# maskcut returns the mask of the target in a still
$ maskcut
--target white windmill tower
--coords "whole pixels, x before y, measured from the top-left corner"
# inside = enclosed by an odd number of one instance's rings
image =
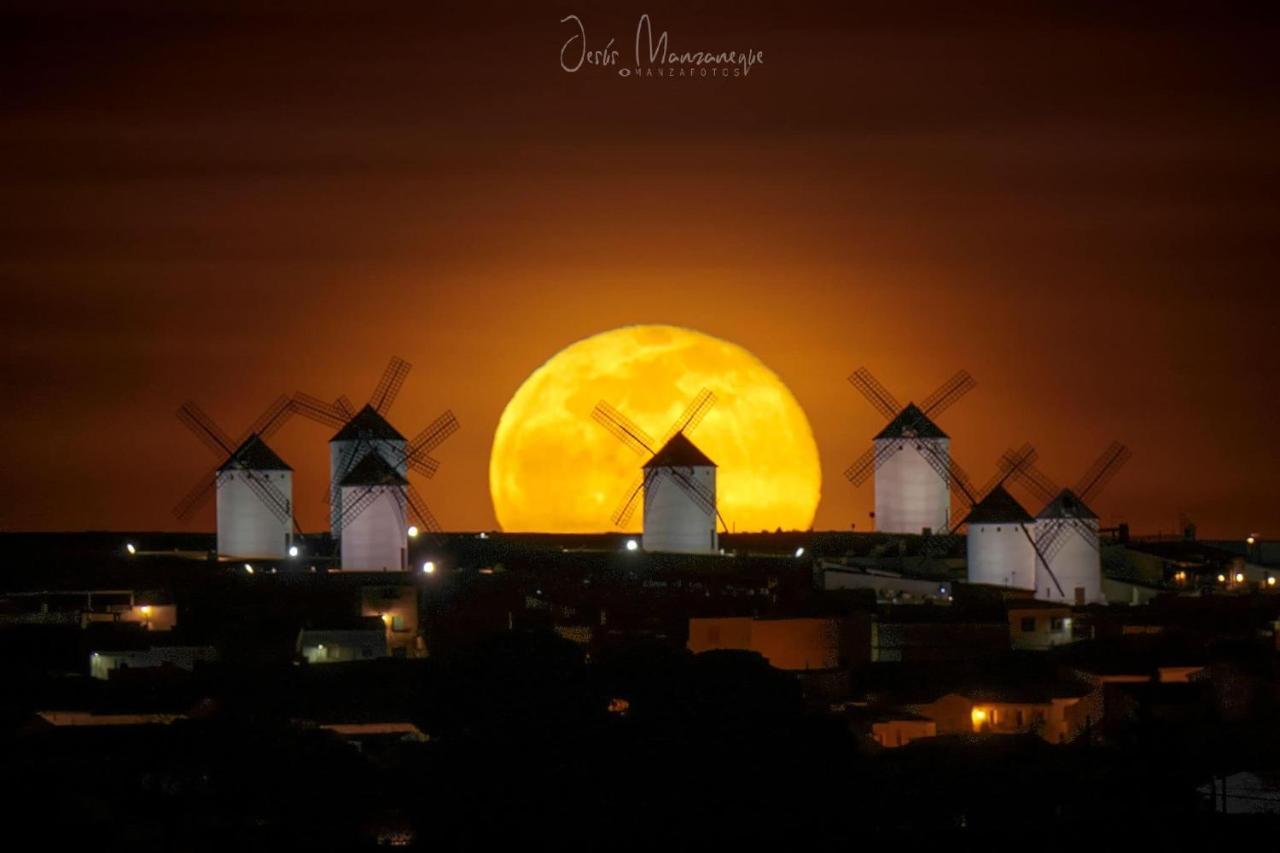
[[[293,405],[300,414],[339,431],[330,439],[330,487],[326,498],[330,507],[330,528],[334,538],[340,538],[343,525],[340,519],[345,510],[341,484],[366,456],[375,452],[404,479],[413,470],[430,479],[439,468],[439,462],[429,454],[460,428],[452,411],[446,411],[409,441],[387,420],[386,415],[412,366],[398,357],[393,356],[366,406],[355,412],[346,397],[340,397],[331,404],[301,391],[294,395]],[[408,492],[422,511],[419,520],[426,531],[440,529],[423,500],[408,483]]]
[[[1061,489],[1032,465],[1021,466],[1013,476],[1047,504],[1036,516],[1035,537],[1038,552],[1036,590],[1036,598],[1080,605],[1106,602],[1102,590],[1101,558],[1099,536],[1099,518],[1086,502],[1094,499],[1133,454],[1122,444],[1114,441],[1097,459],[1072,489]]]
[[[951,473],[949,437],[933,420],[976,386],[976,381],[965,371],[959,371],[918,405],[909,402],[904,408],[865,367],[854,372],[848,379],[889,422],[875,437],[871,447],[845,471],[845,476],[858,487],[874,472],[875,478],[875,525],[878,532],[913,534],[944,531],[951,527],[950,501]]]
[[[406,571],[407,567],[409,487],[407,478],[387,462],[380,453],[366,453],[352,470],[345,475],[338,487],[342,504],[335,535],[341,535],[341,567],[346,570]]]
[[[592,417],[634,451],[647,458],[640,476],[625,493],[623,500],[613,514],[614,523],[622,527],[628,523],[642,493],[644,506],[642,544],[644,551],[678,553],[718,553],[716,493],[716,466],[685,434],[695,429],[715,401],[715,394],[704,388],[672,426],[660,442],[652,439],[645,431],[606,402],[596,404]]]
[[[950,554],[958,543],[960,527],[965,527],[966,572],[968,582],[1030,591],[1035,585],[1038,548],[1034,539],[1034,519],[1003,486],[1016,473],[1031,467],[1037,452],[1027,443],[1018,450],[1005,452],[998,462],[996,471],[988,482],[981,487],[975,487],[968,476],[954,460],[949,460],[950,481],[953,487],[951,495],[959,510],[955,514],[961,518],[948,532],[926,534],[920,548],[921,568],[933,559]],[[1053,583],[1052,573],[1046,573]]]
[[[240,559],[280,559],[288,555],[295,526],[292,509],[292,470],[265,442],[280,427],[292,412],[288,397],[280,397],[258,418],[238,441],[234,441],[195,403],[188,401],[178,410],[178,418],[222,461],[203,477],[173,511],[179,519],[188,518],[216,492],[217,551],[220,557]]]
[[[1036,453],[1029,444],[1018,451],[1005,453],[1000,461],[996,478],[979,492],[983,497],[974,503],[962,522],[966,527],[966,562],[968,582],[1030,591],[1035,588],[1037,559],[1034,532],[1035,519],[1004,487],[1005,481],[1017,471],[1034,463]]]

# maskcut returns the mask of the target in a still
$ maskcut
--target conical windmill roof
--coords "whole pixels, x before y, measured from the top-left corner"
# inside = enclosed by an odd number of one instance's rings
[[[963,521],[967,524],[1025,524],[1035,521],[1028,511],[1001,485],[997,485],[990,493],[975,505]]]
[[[1074,518],[1098,520],[1099,516],[1095,513],[1070,489],[1064,489],[1037,515],[1037,519]]]
[[[646,462],[643,468],[647,469],[667,467],[717,467],[715,463],[691,442],[682,432],[678,432]]]
[[[268,471],[292,471],[291,467],[287,464],[255,433],[244,440],[220,467],[218,471],[239,470]]]
[[[400,433],[371,405],[365,404],[330,440],[331,442],[342,441],[352,441],[361,439],[404,440],[404,436]]]
[[[914,403],[908,403],[896,417],[892,420],[875,436],[875,440],[884,439],[892,439],[908,437],[929,438],[948,438],[947,434],[943,431]]]
[[[376,451],[371,451],[364,456],[340,482],[340,486],[346,487],[365,486],[402,486],[408,484],[408,480],[398,471],[393,467]]]

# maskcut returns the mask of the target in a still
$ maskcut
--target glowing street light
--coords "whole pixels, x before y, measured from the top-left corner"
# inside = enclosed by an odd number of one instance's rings
[[[1218,583],[1222,583],[1226,581],[1226,579],[1225,575],[1221,574],[1220,573],[1217,577]]]
[[[434,574],[436,570],[436,564],[432,561],[427,561],[423,563],[422,570],[423,574]]]
[[[1277,582],[1275,576],[1267,576],[1266,582],[1268,586],[1275,586]]]
[[[129,555],[135,555],[137,551],[135,545],[132,542],[126,543],[126,550]]]
[[[1253,535],[1249,535],[1246,539],[1246,544],[1250,545],[1254,545],[1256,542],[1256,537]]]
[[[244,567],[245,571],[250,575],[254,575],[254,570],[251,564],[245,562]]]
[[[626,551],[633,552],[638,550],[639,546],[638,542],[634,539],[628,539],[625,544]]]
[[[1237,573],[1235,576],[1236,583],[1242,583],[1245,579],[1244,573]]]
[[[296,558],[299,554],[299,548],[295,545],[290,545],[288,552],[290,557],[294,557]]]
[[[416,538],[419,533],[417,526],[413,525],[410,525],[407,531],[408,538]]]
[[[795,555],[796,558],[800,558],[804,556],[806,549],[802,546],[796,548]]]

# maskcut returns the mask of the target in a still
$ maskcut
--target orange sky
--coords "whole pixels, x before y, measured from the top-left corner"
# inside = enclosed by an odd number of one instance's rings
[[[943,417],[958,459],[981,481],[1002,449],[1030,439],[1047,474],[1069,483],[1113,437],[1129,443],[1136,456],[1097,504],[1108,523],[1127,518],[1138,531],[1172,530],[1184,512],[1208,535],[1280,534],[1275,342],[1280,163],[1275,21],[1174,11],[1106,13],[1109,4],[1072,4],[1069,17],[958,13],[926,4],[895,14],[895,4],[704,3],[694,15],[668,3],[606,13],[601,4],[378,4],[315,14],[315,3],[277,3],[269,13],[208,1],[179,16],[158,0],[85,15],[43,3],[0,14],[0,176],[6,191],[0,222],[0,373],[4,378],[0,528],[171,528],[170,508],[213,460],[172,415],[191,396],[234,433],[284,391],[366,398],[391,353],[415,363],[391,420],[411,432],[450,406],[464,426],[440,451],[441,473],[421,489],[447,528],[492,527],[486,475],[493,430],[503,406],[528,373],[570,341],[629,322],[688,325],[747,347],[779,374],[806,409],[823,457],[824,492],[817,527],[866,529],[872,489],[853,490],[840,475],[882,423],[844,378],[865,364],[902,399],[923,396],[960,366],[971,370],[980,387]],[[742,80],[641,80],[594,68],[567,75],[558,60],[568,11],[582,16],[590,39],[629,45],[642,10],[680,46],[763,49],[766,60]],[[322,526],[327,430],[300,419],[273,444],[296,467],[300,523]]]

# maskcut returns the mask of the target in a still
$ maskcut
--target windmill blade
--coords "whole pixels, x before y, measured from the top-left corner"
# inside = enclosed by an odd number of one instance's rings
[[[630,521],[639,502],[638,498],[646,487],[652,482],[652,476],[648,470],[645,475],[637,476],[634,482],[627,488],[617,506],[611,515],[611,520],[616,527],[625,527]]]
[[[902,407],[889,391],[874,377],[866,367],[860,367],[848,377],[848,381],[857,389],[886,420],[891,420],[901,411]]]
[[[441,526],[423,498],[413,485],[409,483],[404,490],[405,499],[410,512],[420,529],[435,533],[441,532]]]
[[[607,402],[601,400],[592,411],[592,417],[607,430],[639,455],[644,456],[652,456],[656,451],[652,437]]]
[[[1029,460],[1011,472],[1010,479],[1022,485],[1036,498],[1042,503],[1046,504],[1053,500],[1063,490],[1037,467],[1034,460]]]
[[[256,434],[264,441],[277,431],[289,418],[295,412],[292,400],[286,395],[281,395],[252,423],[241,440],[241,443],[251,435]]]
[[[410,460],[420,455],[425,456],[438,447],[448,438],[460,429],[460,425],[452,410],[447,410],[438,417],[417,434],[406,446],[406,455]]]
[[[875,463],[876,449],[874,445],[870,447],[844,471],[845,477],[856,486],[862,485],[869,477],[876,467]]]
[[[220,465],[215,466],[192,487],[190,491],[174,506],[173,513],[178,520],[185,520],[203,506],[215,492],[217,479]]]
[[[411,368],[411,364],[397,356],[393,356],[379,381],[369,402],[372,407],[380,414],[385,414],[396,398]]]
[[[1050,566],[1051,557],[1045,553],[1036,539],[1027,528],[1027,524],[1020,524],[1019,527],[1031,545],[1032,548],[1040,565],[1052,581],[1059,594],[1064,598],[1066,597],[1063,588],[1053,572]]]
[[[1054,519],[1043,529],[1039,531],[1036,537],[1036,544],[1038,549],[1042,554],[1046,565],[1050,564],[1066,541],[1064,534],[1067,526],[1064,519]]]
[[[301,415],[324,425],[339,429],[345,425],[353,415],[349,411],[349,402],[344,409],[342,402],[345,398],[341,398],[335,403],[329,403],[314,396],[301,392],[296,392],[293,398],[292,405],[293,410]]]
[[[356,413],[355,407],[346,395],[340,395],[332,405],[333,409],[344,419],[344,424],[352,418]]]
[[[1039,454],[1030,443],[1025,443],[1016,450],[1010,449],[1005,451],[997,462],[996,470],[991,477],[976,494],[980,499],[986,497],[998,486],[1002,485],[1024,467],[1034,464]]]
[[[932,442],[914,441],[915,448],[949,487],[953,486],[970,506],[977,502],[976,491],[969,476],[949,454],[945,454]]]
[[[194,401],[188,400],[181,405],[177,411],[177,418],[187,427],[216,455],[222,460],[234,452],[236,445],[231,439]]]
[[[274,483],[250,470],[241,470],[237,473],[244,474],[246,483],[259,499],[278,520],[291,526],[293,525],[292,505],[290,499],[284,495]],[[219,474],[219,488],[227,478],[237,471],[230,471]]]
[[[976,386],[976,382],[966,370],[960,370],[931,394],[925,398],[920,407],[924,413],[930,417],[936,417],[964,396]]]
[[[656,446],[660,448],[678,433],[689,433],[698,426],[717,400],[716,395],[707,388],[703,388],[667,432]]]
[[[1098,494],[1132,456],[1132,452],[1124,445],[1118,442],[1112,442],[1110,446],[1103,452],[1078,482],[1074,491],[1082,501],[1087,501]]]
[[[406,465],[409,469],[421,474],[428,479],[433,478],[440,466],[440,462],[433,457],[423,454],[421,454],[415,457],[406,458]]]

